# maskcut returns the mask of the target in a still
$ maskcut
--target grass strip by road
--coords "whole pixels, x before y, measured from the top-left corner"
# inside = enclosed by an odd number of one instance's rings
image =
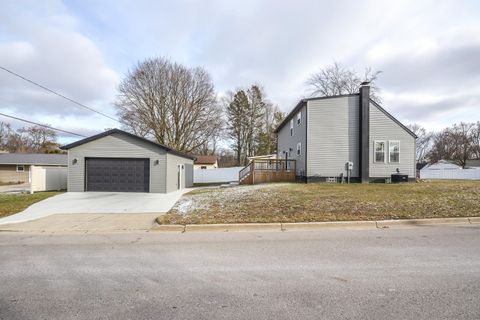
[[[211,188],[195,190],[183,196],[169,212],[156,220],[162,224],[205,224],[228,223],[269,223],[347,221],[370,221],[394,219],[415,219],[461,217],[480,217],[480,181],[431,181],[405,184],[371,184],[367,185],[357,184],[269,184],[228,188]]]
[[[62,193],[60,192],[40,192],[32,194],[21,193],[15,194],[0,194],[0,218],[16,213],[21,212],[29,206],[35,203],[50,197]]]

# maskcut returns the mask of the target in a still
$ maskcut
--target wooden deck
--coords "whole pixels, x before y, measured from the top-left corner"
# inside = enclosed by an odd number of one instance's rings
[[[277,182],[294,182],[296,174],[296,160],[289,160],[280,159],[276,160],[254,160],[239,172],[239,184],[255,184]]]

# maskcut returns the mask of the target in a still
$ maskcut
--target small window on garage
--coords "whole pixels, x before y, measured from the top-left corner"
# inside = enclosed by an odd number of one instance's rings
[[[200,169],[207,169],[207,167],[205,166],[201,166]]]
[[[17,165],[16,167],[16,171],[19,172],[24,172],[25,170],[25,166],[23,165]]]
[[[386,147],[385,149],[386,142],[384,141],[375,141],[374,144],[374,153],[375,151],[374,158],[374,162],[379,163],[384,163],[385,161],[385,153]]]
[[[389,141],[389,162],[392,163],[399,163],[400,149],[400,141]]]

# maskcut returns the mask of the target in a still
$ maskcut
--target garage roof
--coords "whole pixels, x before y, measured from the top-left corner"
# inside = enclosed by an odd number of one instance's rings
[[[68,159],[66,154],[49,154],[15,153],[0,153],[0,164],[5,165],[50,165],[67,166]]]
[[[163,145],[144,138],[130,133],[119,129],[112,129],[101,133],[81,140],[75,142],[61,147],[61,149],[66,150],[73,148],[92,141],[114,134],[121,134],[144,142],[155,146],[163,149],[170,153],[183,157],[188,158],[194,160],[195,158],[194,156],[175,150]]]

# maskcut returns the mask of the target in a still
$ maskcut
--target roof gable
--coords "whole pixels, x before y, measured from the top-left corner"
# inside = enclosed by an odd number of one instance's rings
[[[196,158],[190,155],[173,149],[166,146],[147,139],[130,133],[119,129],[112,129],[101,133],[81,140],[75,142],[61,147],[61,149],[66,150],[71,149],[89,142],[91,142],[110,135],[117,134],[124,135],[136,139],[140,141],[154,146],[155,147],[160,148],[172,154],[187,158],[194,160]]]
[[[379,110],[392,120],[401,127],[408,133],[413,137],[416,139],[417,137],[409,128],[404,125],[397,119],[380,106],[378,103],[371,99],[370,98],[370,102],[374,104],[377,108]]]

